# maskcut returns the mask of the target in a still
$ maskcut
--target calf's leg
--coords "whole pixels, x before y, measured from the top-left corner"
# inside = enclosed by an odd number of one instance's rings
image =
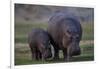
[[[36,53],[35,49],[32,44],[29,44],[31,51],[32,56],[32,60],[36,60]]]

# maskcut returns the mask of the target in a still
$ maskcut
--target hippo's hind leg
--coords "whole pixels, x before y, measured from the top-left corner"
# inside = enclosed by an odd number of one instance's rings
[[[42,57],[41,52],[37,50],[36,53],[36,60],[40,60]]]
[[[34,46],[33,48],[33,44],[29,44],[31,51],[32,56],[32,60],[36,60],[36,52]]]
[[[64,61],[67,61],[67,49],[65,47],[63,50]]]

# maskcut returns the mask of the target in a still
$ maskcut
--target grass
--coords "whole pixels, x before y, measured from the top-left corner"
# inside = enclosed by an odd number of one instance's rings
[[[82,24],[83,32],[82,40],[94,40],[94,24],[92,23],[84,23]]]
[[[27,38],[28,34],[32,29],[33,28],[41,28],[45,30],[46,30],[47,26],[47,23],[24,23],[26,24],[22,23],[15,23],[15,42],[20,43],[18,42],[26,43],[27,42]],[[93,23],[84,23],[82,24],[83,32],[82,40],[93,40],[94,38],[94,27]]]
[[[34,64],[39,64],[54,63],[59,63],[64,62],[63,60],[63,56],[61,51],[59,57],[60,55],[60,57],[59,61],[52,60],[44,61],[46,62],[38,61],[34,60],[33,62],[31,59],[31,54],[29,46],[28,48],[27,39],[28,34],[32,29],[33,28],[41,28],[45,30],[46,30],[47,26],[47,23],[15,23],[15,65],[19,65]],[[90,43],[86,44],[83,44],[79,47],[81,47],[81,51],[82,51],[81,55],[73,57],[71,61],[69,62],[84,61],[90,61],[94,60],[94,43]],[[94,27],[93,23],[84,23],[82,24],[83,32],[82,41],[87,41],[94,40]]]
[[[27,37],[29,32],[34,28],[41,28],[45,30],[47,28],[47,24],[43,23],[28,23],[30,24],[24,23],[26,24],[22,23],[15,23],[15,42],[19,43],[18,42],[26,43],[27,41]]]
[[[38,61],[34,60],[33,62],[31,59],[31,54],[30,50],[27,45],[22,47],[19,46],[21,45],[17,46],[20,48],[16,48],[15,51],[15,65],[20,65],[33,64],[41,64],[54,63],[58,63],[65,62],[63,60],[62,51],[60,51],[60,56],[59,54],[60,58],[59,61],[52,60],[44,61],[46,62]],[[81,47],[81,55],[78,56],[74,56],[70,62],[74,62],[78,61],[76,62],[81,61],[93,61],[94,59],[94,45],[92,44],[90,45],[83,45],[79,46]]]

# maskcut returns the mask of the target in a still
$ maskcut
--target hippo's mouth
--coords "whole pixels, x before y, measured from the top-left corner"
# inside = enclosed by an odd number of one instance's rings
[[[75,51],[70,55],[75,56],[82,54],[81,53],[81,52],[82,51],[79,50]]]

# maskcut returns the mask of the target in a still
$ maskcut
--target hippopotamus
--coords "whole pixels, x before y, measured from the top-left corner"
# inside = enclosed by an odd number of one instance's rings
[[[43,60],[43,61],[47,59],[48,58],[52,57],[51,46],[50,44],[50,40],[48,32],[47,32],[44,30],[39,28],[37,29],[36,27],[35,29],[31,29],[33,30],[28,34],[28,40],[29,46],[31,50],[32,55],[32,59],[39,60]]]
[[[61,12],[57,13],[56,13],[52,16],[50,18],[48,22],[48,31],[52,39],[51,38],[51,42],[54,47],[55,54],[54,55],[54,59],[59,59],[59,50],[62,50],[63,52],[64,59],[65,61],[69,61],[70,60],[72,56],[76,56],[81,54],[81,50],[79,44],[82,37],[82,28],[80,22],[80,21],[77,16],[69,14],[65,13],[67,14],[63,13],[59,13]]]

